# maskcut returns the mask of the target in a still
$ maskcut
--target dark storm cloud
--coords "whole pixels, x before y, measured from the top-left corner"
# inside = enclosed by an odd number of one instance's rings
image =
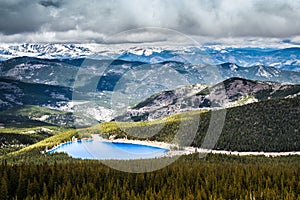
[[[61,5],[61,1],[50,1],[52,0],[48,1],[47,0],[43,1],[38,2],[43,6],[48,7],[52,7],[50,6],[57,8],[59,8]]]
[[[189,35],[223,37],[258,36],[261,37],[291,37],[296,35],[300,35],[300,0],[294,0],[179,0],[155,0],[151,1],[147,0],[67,0],[63,1],[59,0],[0,0],[0,33],[4,34],[1,40],[7,40],[70,41],[78,40],[81,41],[89,40],[96,41],[102,41],[106,37],[124,31],[135,28],[148,27],[158,27],[169,28]],[[147,41],[151,41],[154,37],[148,34],[140,34],[141,38],[137,41],[142,41],[144,36]],[[118,42],[122,42],[119,38]]]
[[[4,34],[11,34],[27,32],[34,32],[39,30],[41,26],[48,22],[48,16],[41,7],[29,0],[2,0],[0,3],[0,32]]]

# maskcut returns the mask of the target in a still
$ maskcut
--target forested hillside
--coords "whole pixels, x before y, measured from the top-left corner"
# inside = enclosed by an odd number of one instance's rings
[[[202,159],[196,154],[182,157],[174,163],[160,170],[154,172],[137,174],[118,171],[112,169],[96,161],[77,161],[66,163],[56,163],[52,164],[46,163],[38,165],[8,165],[3,162],[0,166],[1,181],[0,182],[0,199],[7,199],[106,199],[110,200],[115,199],[195,199],[246,199],[287,199],[294,200],[300,198],[300,162],[299,157],[269,158],[259,157],[242,157],[213,155],[209,155],[204,159]]]
[[[300,140],[299,127],[300,121],[299,117],[300,111],[300,97],[294,97],[296,98],[278,99],[267,100],[242,106],[227,109],[225,123],[221,134],[215,147],[215,149],[238,151],[300,151]],[[115,135],[119,137],[139,138],[169,142],[173,140],[179,129],[179,125],[185,127],[185,135],[192,134],[190,128],[193,120],[199,120],[199,126],[194,140],[191,146],[201,147],[209,125],[211,116],[211,112],[223,112],[216,110],[217,111],[197,112],[190,112],[183,114],[174,115],[163,120],[159,120],[151,122],[138,122],[134,123],[118,122],[113,122],[101,124],[99,129],[107,135]],[[97,129],[91,129],[93,133],[97,133]],[[156,130],[158,134],[153,134]]]

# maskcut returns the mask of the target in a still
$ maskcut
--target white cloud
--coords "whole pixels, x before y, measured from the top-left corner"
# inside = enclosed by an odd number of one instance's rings
[[[2,32],[1,42],[9,41],[16,42],[35,41],[54,42],[63,41],[67,42],[76,41],[103,41],[106,37],[135,28],[154,27],[170,28],[188,35],[222,37],[292,37],[300,34],[300,1],[296,0],[193,0],[166,0],[162,1],[156,0],[151,1],[145,0],[116,0],[112,1],[102,0],[92,0],[88,1],[84,0],[65,1],[61,0],[2,0],[0,3],[0,32]],[[165,40],[164,36],[156,36],[144,33],[143,36],[149,40]],[[139,41],[143,40],[142,35],[137,35]]]

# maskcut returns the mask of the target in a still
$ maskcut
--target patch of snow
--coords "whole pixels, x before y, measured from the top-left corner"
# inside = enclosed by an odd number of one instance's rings
[[[263,67],[264,66],[259,66],[258,72],[255,74],[258,76],[267,77],[265,78],[270,78],[272,75],[266,71]]]

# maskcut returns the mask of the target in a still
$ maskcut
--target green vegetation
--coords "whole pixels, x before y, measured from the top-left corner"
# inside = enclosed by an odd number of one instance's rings
[[[17,106],[20,102],[23,105],[54,105],[58,102],[65,101],[69,101],[72,96],[72,92],[71,88],[60,86],[49,85],[36,83],[28,83],[16,80],[0,77],[0,83],[10,86],[8,88],[4,88],[0,94],[0,99],[4,100],[8,99],[6,97],[8,94],[14,100],[8,102],[13,106]],[[5,106],[0,108],[0,110],[4,110],[10,108]]]
[[[25,116],[17,115],[12,115],[2,112],[0,112],[0,125],[1,127],[10,128],[30,128],[40,126],[49,126],[53,125],[48,123],[32,119],[29,118]]]
[[[189,122],[198,116],[196,115],[201,115],[208,112],[207,111],[200,111],[193,111],[187,112],[183,114],[177,114],[161,119],[152,121],[132,122],[109,122],[100,124],[91,128],[86,129],[82,131],[87,131],[93,134],[99,134],[107,138],[112,135],[118,138],[122,138],[126,137],[129,139],[143,139],[161,141],[167,142],[171,142],[174,138],[180,125],[185,125],[187,126],[191,123]]]
[[[68,161],[70,159],[67,155],[49,154],[45,154],[45,150],[49,149],[63,142],[70,141],[73,136],[77,136],[77,130],[60,129],[56,128],[57,129],[52,129],[51,136],[47,135],[42,136],[39,130],[45,130],[44,126],[42,129],[35,129],[37,130],[36,134],[28,134],[27,132],[23,133],[16,134],[12,137],[14,141],[18,140],[24,143],[18,145],[25,148],[14,149],[15,151],[10,150],[10,153],[2,155],[0,158],[0,160],[6,160],[11,163],[18,163],[22,162],[27,163],[38,163],[45,162],[53,160],[64,160]],[[33,140],[36,138],[44,138],[41,140],[37,140],[39,139]],[[6,145],[10,148],[15,145]],[[25,143],[28,141],[32,143]]]
[[[209,88],[208,87],[204,89],[197,93],[196,95],[206,95],[210,94]]]
[[[21,128],[25,127],[48,126],[59,126],[70,127],[74,126],[74,115],[70,112],[55,110],[38,106],[27,105],[25,106],[16,106],[10,109],[0,112],[0,118],[1,116],[0,122],[6,127],[21,127]]]
[[[247,96],[243,97],[236,102],[236,105],[242,105],[246,104],[249,100],[253,100],[256,98],[253,96]]]
[[[43,127],[21,128],[1,128],[0,131],[0,156],[5,156],[5,155],[9,156],[11,152],[18,152],[25,147],[28,147],[24,149],[29,149],[36,144],[37,143],[46,139],[50,137],[55,136],[54,138],[57,138],[57,134],[63,132],[64,132],[68,129],[62,128],[60,128],[52,126],[41,126]]]
[[[39,118],[45,115],[52,115],[67,114],[68,112],[56,110],[51,109],[38,106],[27,105],[25,106],[17,106],[11,109],[4,111],[3,114],[12,115],[28,116],[30,118]]]
[[[214,149],[219,149],[237,151],[300,151],[300,140],[299,127],[300,121],[299,117],[300,97],[286,99],[277,99],[267,100],[242,106],[227,109],[226,119],[222,133]],[[190,134],[190,125],[196,120],[200,118],[198,130],[192,146],[201,147],[209,125],[211,116],[211,111],[206,112],[200,111],[196,111],[187,113],[174,115],[165,119],[145,123],[141,122],[128,123],[124,122],[112,122],[100,124],[98,129],[94,127],[91,132],[103,134],[107,136],[112,135],[120,137],[136,138],[163,141],[169,142],[173,140],[180,126],[185,127],[186,135]],[[214,112],[221,112],[219,111],[213,111]],[[152,133],[158,133],[153,135]]]
[[[4,160],[0,166],[0,172],[1,176],[0,187],[1,199],[38,199],[219,199],[267,199],[300,199],[300,157],[267,158],[263,157],[243,157],[215,155],[209,155],[201,160],[197,154],[182,157],[172,164],[160,170],[153,172],[136,174],[117,171],[106,166],[96,161],[71,161],[67,163],[44,163],[36,165],[28,165],[24,164],[14,165],[8,165]],[[142,163],[148,161],[137,161],[136,167],[143,167]],[[162,161],[162,159],[157,159],[156,162]],[[120,162],[129,162],[127,161],[117,161]]]
[[[31,158],[40,157],[41,155],[40,151],[45,150],[48,144],[43,146],[43,144],[50,140],[44,140],[53,136],[53,139],[57,142],[51,146],[53,146],[61,141],[57,134],[68,137],[68,134],[63,133],[70,129],[66,127],[72,124],[71,120],[69,119],[70,113],[50,109],[37,106],[16,106],[14,108],[0,112],[0,157],[8,157],[14,161],[19,158],[26,159],[30,160]],[[60,124],[64,123],[62,127],[58,127],[57,125],[62,125]],[[42,117],[46,121],[40,121]],[[66,140],[70,140],[67,137]],[[42,143],[38,142],[43,141]]]

